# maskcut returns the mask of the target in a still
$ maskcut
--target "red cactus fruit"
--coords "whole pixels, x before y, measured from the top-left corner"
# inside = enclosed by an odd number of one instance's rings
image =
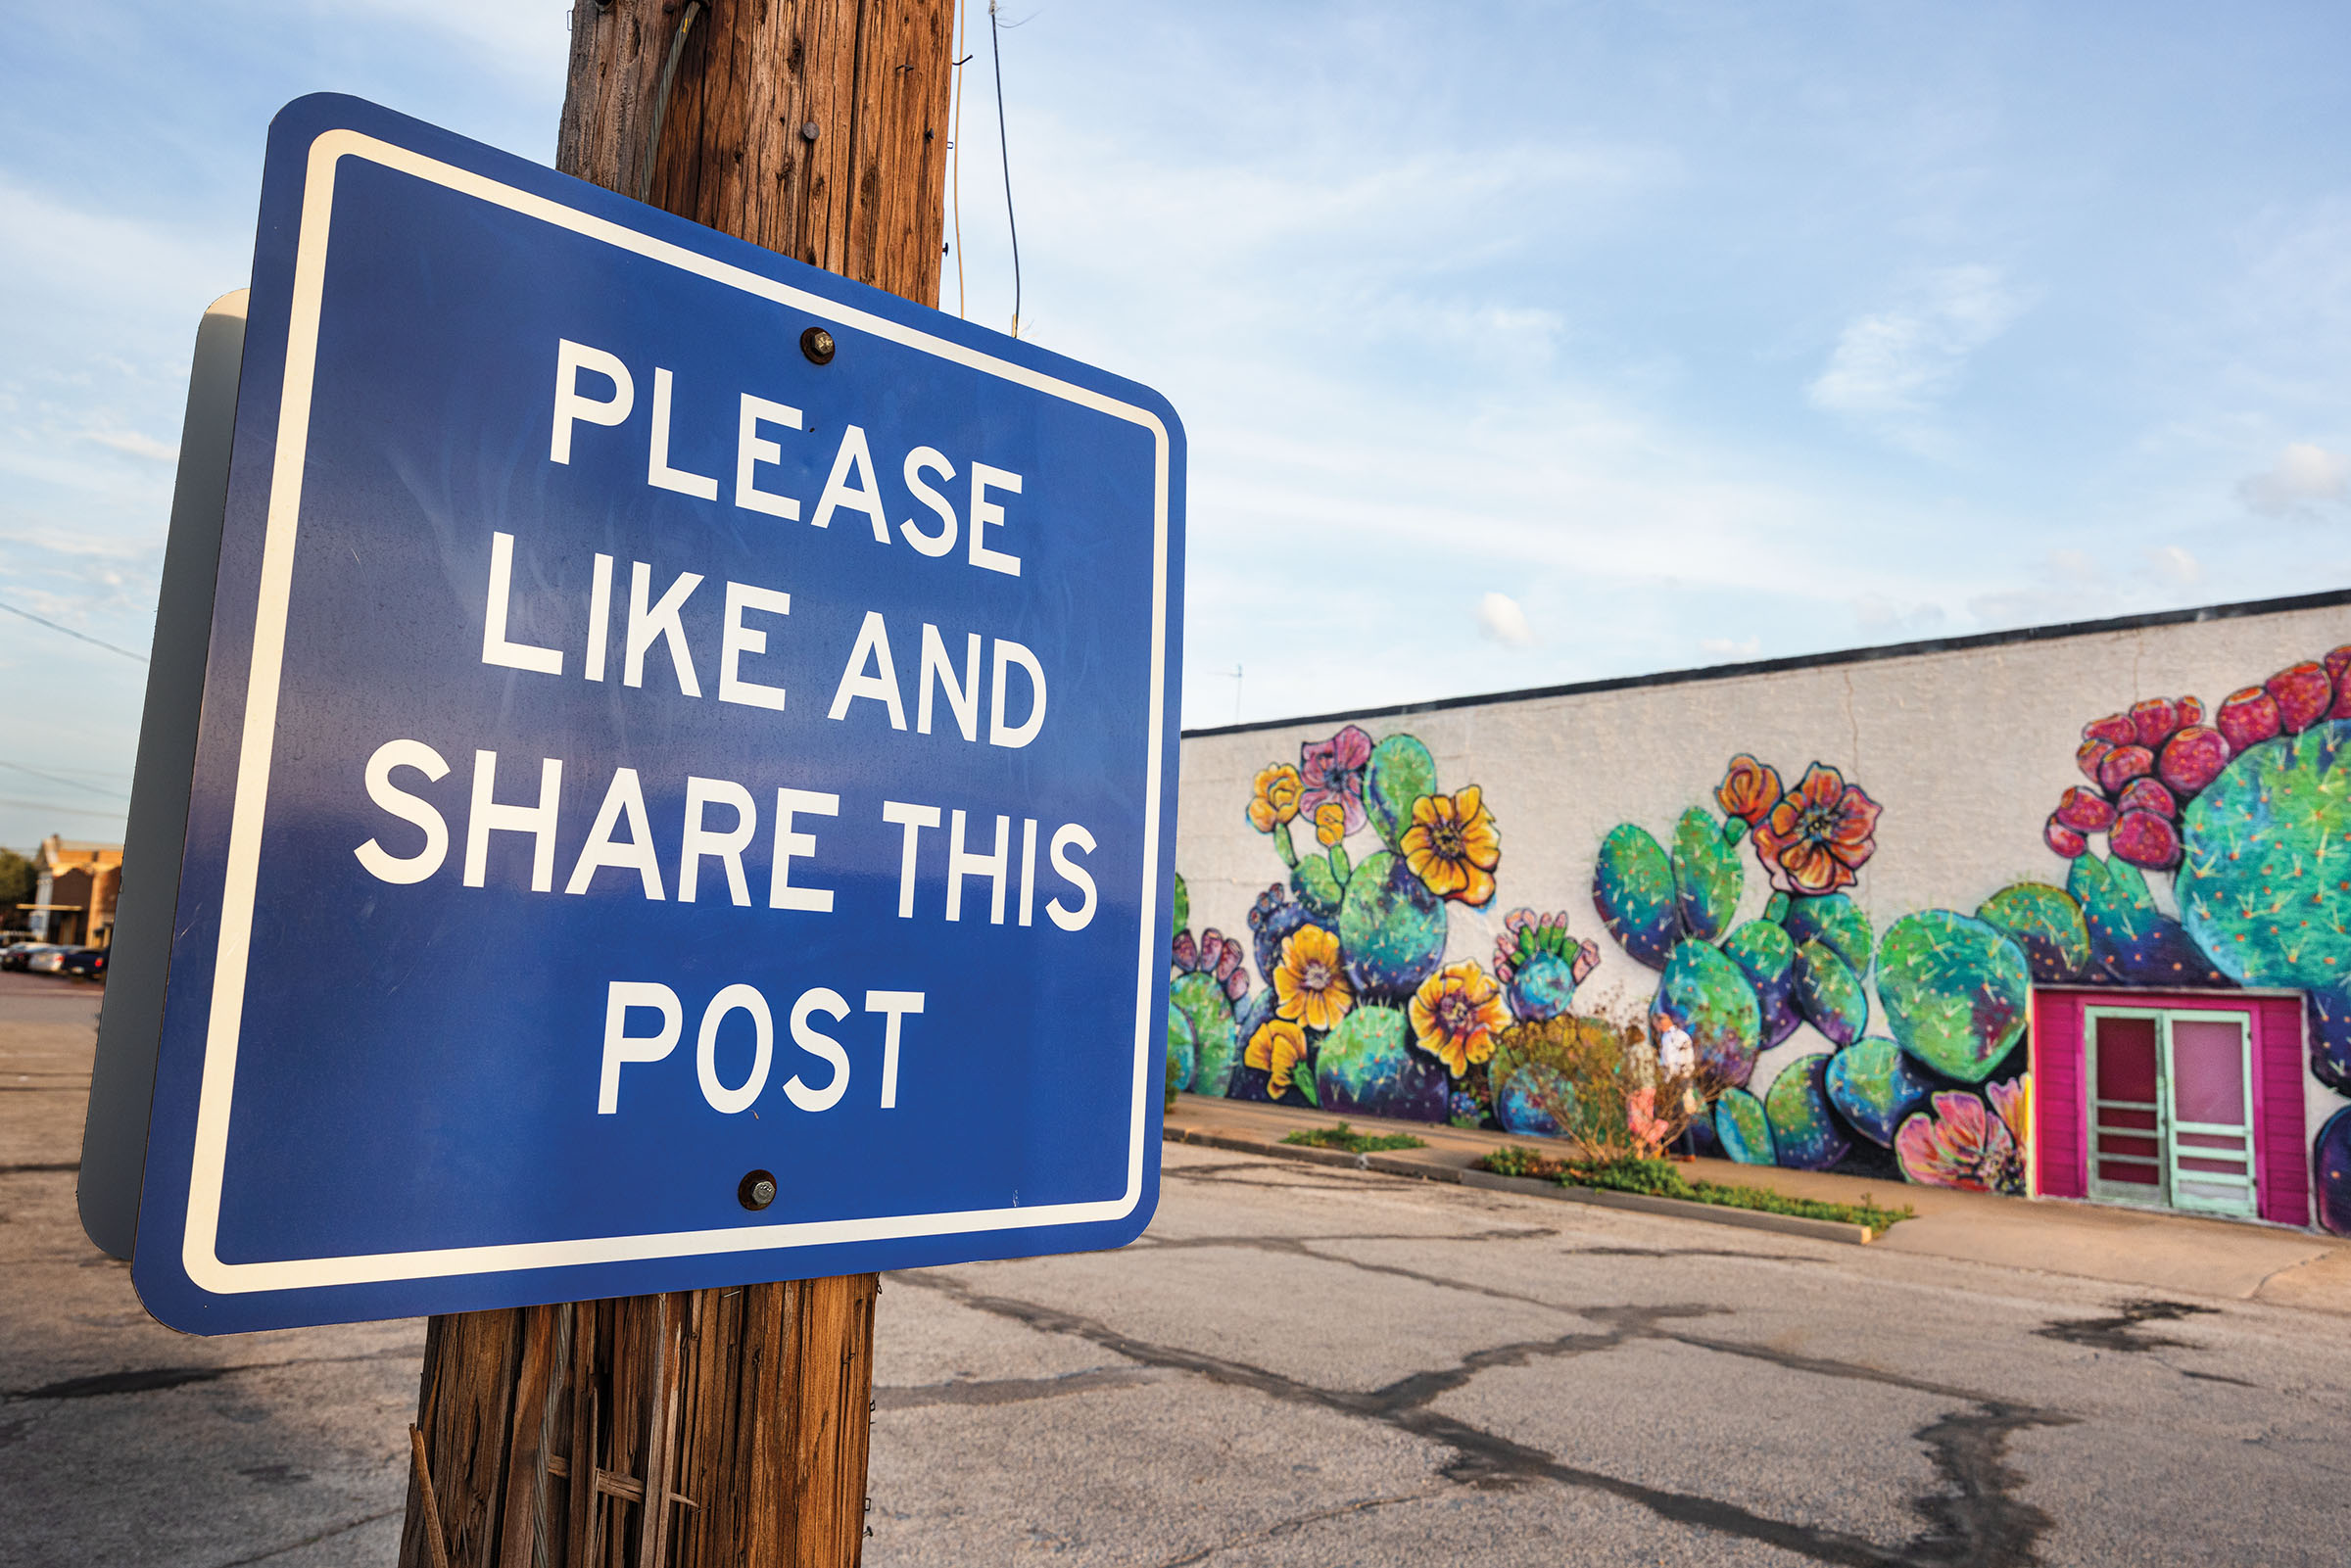
[[[2181,799],[2192,798],[2210,784],[2226,765],[2232,752],[2229,741],[2218,730],[2199,724],[2182,729],[2163,749],[2157,771],[2164,784]]]
[[[2077,751],[2077,764],[2083,775],[2095,784],[2099,776],[2099,768],[2106,757],[2114,748],[2114,742],[2094,738],[2084,741]]]
[[[2179,698],[2177,704],[2180,728],[2203,725],[2205,721],[2205,713],[2201,700],[2191,695]]]
[[[2171,791],[2153,777],[2143,777],[2131,783],[2114,806],[2117,812],[2139,810],[2152,812],[2169,820],[2177,820],[2178,805]]]
[[[2160,750],[2161,745],[2178,728],[2181,722],[2176,704],[2171,699],[2155,698],[2135,703],[2130,711],[2136,743],[2152,750]]]
[[[2168,869],[2178,864],[2182,857],[2181,841],[2172,822],[2149,811],[2135,810],[2120,814],[2108,840],[2113,854],[2131,864],[2145,869],[2157,870]]]
[[[2101,739],[2115,745],[2133,744],[2137,738],[2136,724],[2128,714],[2114,714],[2094,721],[2085,727],[2083,734],[2086,739]]]
[[[2336,692],[2334,705],[2327,716],[2333,719],[2351,718],[2351,678],[2347,678],[2347,672],[2351,672],[2351,643],[2330,650],[2322,661]]]
[[[2241,689],[2224,700],[2215,717],[2215,724],[2226,739],[2232,753],[2239,753],[2260,742],[2276,736],[2279,732],[2279,715],[2277,702],[2264,689],[2256,687]]]
[[[2154,766],[2154,754],[2144,746],[2131,744],[2118,746],[2101,762],[2098,782],[2109,794],[2119,794],[2131,780],[2152,773]]]
[[[2285,733],[2298,734],[2323,717],[2333,703],[2333,688],[2323,666],[2315,662],[2304,662],[2279,672],[2265,683],[2265,689],[2277,703],[2280,725]]]
[[[2100,793],[2074,785],[2065,791],[2051,820],[2077,832],[2087,833],[2104,832],[2112,827],[2116,814],[2115,807]]]
[[[2065,826],[2052,816],[2046,825],[2044,832],[2044,840],[2053,852],[2069,860],[2081,857],[2088,848],[2087,837],[2079,832]]]

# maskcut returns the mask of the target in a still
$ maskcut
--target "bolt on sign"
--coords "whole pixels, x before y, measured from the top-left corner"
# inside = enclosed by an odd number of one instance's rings
[[[1175,793],[1184,445],[1173,408],[1145,388],[744,243],[365,103],[322,95],[289,105],[271,129],[216,551],[197,529],[168,570],[156,679],[201,680],[201,706],[175,727],[152,694],[130,834],[154,914],[121,929],[81,1196],[92,1238],[120,1252],[135,1212],[134,1282],[159,1319],[202,1334],[616,1296],[1115,1246],[1140,1232],[1156,1201]]]

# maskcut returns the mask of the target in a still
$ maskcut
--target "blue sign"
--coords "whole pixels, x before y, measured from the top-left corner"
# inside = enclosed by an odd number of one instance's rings
[[[1173,857],[1184,446],[1171,406],[1146,389],[346,97],[312,97],[286,108],[270,131],[209,648],[196,737],[133,1264],[141,1299],[165,1323],[201,1334],[459,1310],[1118,1246],[1141,1231],[1156,1202]]]

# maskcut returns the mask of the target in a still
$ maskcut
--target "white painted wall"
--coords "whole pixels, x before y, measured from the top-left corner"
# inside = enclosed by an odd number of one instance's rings
[[[2145,698],[2196,695],[2211,714],[2230,693],[2351,641],[2351,606],[2262,614],[1595,692],[1489,702],[1357,722],[1376,740],[1399,731],[1416,735],[1435,756],[1445,791],[1477,783],[1502,833],[1497,898],[1483,913],[1451,905],[1448,962],[1473,956],[1489,966],[1504,913],[1518,908],[1567,912],[1572,929],[1599,942],[1604,960],[1579,993],[1579,1011],[1611,996],[1637,1006],[1655,989],[1656,975],[1614,947],[1593,908],[1591,888],[1597,847],[1617,822],[1636,822],[1669,846],[1674,823],[1690,805],[1709,808],[1730,757],[1746,751],[1774,766],[1791,787],[1814,759],[1834,765],[1881,805],[1876,850],[1851,892],[1880,932],[1903,914],[1930,907],[1972,912],[1985,897],[2019,879],[2063,883],[2068,864],[2042,843],[2043,823],[2066,787],[2082,781],[2073,761],[2084,724]],[[1189,889],[1192,925],[1247,939],[1249,905],[1287,870],[1244,816],[1257,771],[1335,733],[1341,722],[1321,721],[1184,738],[1176,861]],[[1806,1026],[1762,1059],[1751,1087],[1760,1094],[1784,1060],[1831,1046]],[[1738,919],[1759,915],[1770,894],[1760,867],[1742,844],[1749,879]],[[2342,1102],[2311,1080],[2312,1128]],[[1368,828],[1346,844],[1357,860],[1379,845]],[[1292,827],[1302,855],[1315,849],[1310,824]],[[2168,877],[2149,878],[2169,911]],[[1872,1033],[1885,1032],[1873,996]]]

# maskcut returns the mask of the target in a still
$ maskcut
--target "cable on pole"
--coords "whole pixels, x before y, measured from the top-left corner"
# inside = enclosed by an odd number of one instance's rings
[[[1012,314],[1011,335],[1017,339],[1020,332],[1022,289],[1017,228],[1009,171],[1008,144],[1006,138],[998,22],[998,0],[989,0],[991,50],[999,125],[999,148],[1001,156],[1015,283],[1015,301]]]
[[[637,196],[640,202],[648,203],[666,112],[676,72],[689,31],[702,7],[702,0],[689,0],[673,38],[659,82]]]
[[[957,13],[949,151],[952,160],[951,204],[953,233],[952,244],[957,275],[959,318],[967,318],[965,270],[960,228],[960,174],[962,144],[960,129],[960,107],[964,67],[970,58],[964,47],[967,33],[968,5],[965,0],[958,0]]]

